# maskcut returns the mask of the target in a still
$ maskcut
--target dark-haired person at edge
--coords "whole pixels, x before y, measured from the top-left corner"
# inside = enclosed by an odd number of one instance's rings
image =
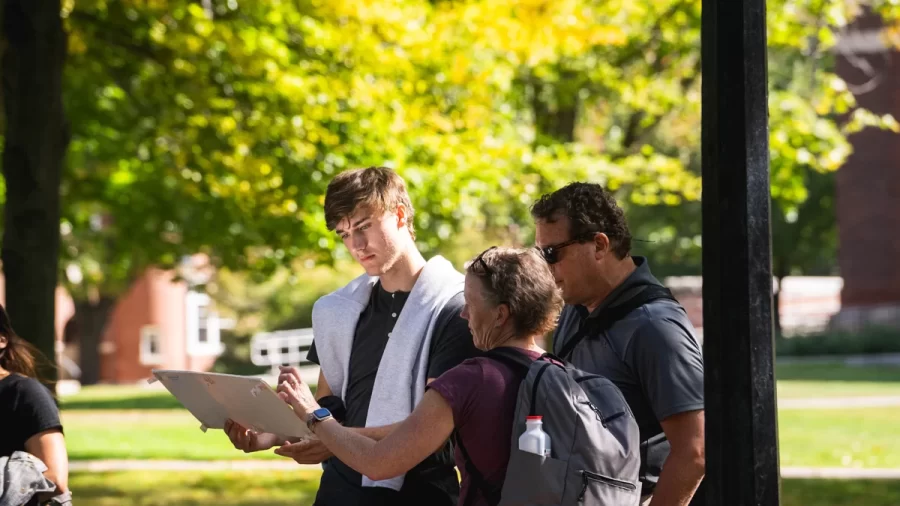
[[[621,306],[624,312],[645,290],[660,291],[661,284],[651,273],[646,257],[631,256],[631,236],[623,211],[609,192],[599,185],[576,182],[541,198],[531,209],[536,225],[535,243],[549,265],[566,303],[553,337],[554,353],[569,361],[577,368],[607,377],[621,389],[640,427],[642,504],[654,506],[681,506],[689,504],[705,473],[704,420],[704,382],[702,353],[695,331],[684,310],[674,299],[658,298],[633,309],[609,328],[601,328],[602,320]],[[566,348],[569,341],[576,342],[570,353]]]
[[[323,206],[327,228],[334,231],[366,273],[342,288],[317,300],[312,313],[314,341],[307,358],[321,367],[316,394],[320,403],[347,427],[378,440],[389,433],[392,426],[406,418],[423,398],[427,384],[464,360],[477,355],[466,321],[461,318],[464,276],[440,255],[426,261],[415,245],[414,210],[403,179],[389,168],[374,167],[339,173],[328,185]],[[409,504],[443,506],[454,505],[459,495],[459,483],[448,438],[417,461],[415,466],[375,481],[363,475],[313,437],[286,443],[269,434],[258,434],[231,423],[225,426],[235,447],[249,452],[280,446],[276,452],[303,464],[325,463],[315,502],[315,506],[371,506]],[[294,368],[283,368],[282,376],[298,373]]]
[[[37,361],[45,359],[35,347],[14,333],[9,316],[0,304],[0,458],[4,463],[4,468],[0,470],[4,475],[0,489],[0,504],[22,504],[14,498],[28,497],[27,505],[43,504],[47,500],[55,498],[68,501],[68,458],[58,408],[52,393],[37,377]],[[39,459],[40,463],[34,462],[33,458]]]
[[[429,385],[422,400],[412,413],[379,442],[346,428],[330,417],[321,418],[314,413],[320,406],[298,375],[286,376],[278,386],[279,395],[291,404],[297,414],[338,458],[366,476],[380,480],[406,471],[441,446],[455,429],[466,452],[456,449],[456,461],[462,477],[459,505],[484,506],[489,504],[483,492],[486,488],[499,489],[503,484],[509,459],[516,402],[522,378],[510,365],[487,357],[478,357],[466,361],[445,373]],[[553,327],[562,305],[551,273],[537,251],[533,249],[490,248],[468,264],[465,280],[465,308],[462,314],[468,321],[476,347],[485,351],[502,347],[523,354],[532,360],[539,359],[544,352],[534,341]],[[466,463],[468,456],[488,486],[474,486]]]

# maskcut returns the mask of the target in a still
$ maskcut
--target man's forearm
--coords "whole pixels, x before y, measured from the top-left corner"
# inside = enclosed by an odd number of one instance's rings
[[[692,455],[680,455],[671,453],[666,460],[655,488],[650,506],[687,506],[697,489],[705,473],[704,461]]]

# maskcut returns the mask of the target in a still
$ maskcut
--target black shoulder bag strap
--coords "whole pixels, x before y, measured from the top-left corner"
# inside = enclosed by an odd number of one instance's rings
[[[670,290],[662,286],[654,284],[648,284],[645,289],[621,304],[603,309],[598,315],[585,320],[580,330],[566,342],[558,356],[567,361],[575,347],[587,337],[598,334],[610,328],[618,321],[624,318],[634,310],[652,301],[660,299],[666,299],[678,302]]]
[[[480,492],[490,506],[495,506],[499,504],[501,497],[501,487],[496,486],[489,484],[482,474],[478,470],[465,448],[457,431],[453,431],[453,442],[460,450],[465,461],[465,466],[467,473],[470,477],[472,486]],[[466,498],[463,506],[470,506],[476,495],[470,491]]]

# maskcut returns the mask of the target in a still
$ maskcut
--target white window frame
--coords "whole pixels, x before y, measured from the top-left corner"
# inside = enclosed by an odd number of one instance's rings
[[[222,351],[219,320],[217,313],[212,309],[211,300],[207,294],[193,291],[189,291],[186,296],[186,331],[187,351],[190,356],[218,356]],[[207,308],[206,315],[206,342],[200,342],[199,338],[200,332],[199,320],[200,308],[205,306]]]
[[[140,328],[140,344],[139,359],[142,365],[146,365],[150,366],[163,364],[164,360],[162,351],[163,341],[162,334],[158,326],[152,325],[145,325]],[[154,338],[156,339],[157,349],[155,353],[152,351],[151,342]]]

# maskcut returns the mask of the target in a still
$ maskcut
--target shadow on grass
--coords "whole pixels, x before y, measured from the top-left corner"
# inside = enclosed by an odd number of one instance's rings
[[[96,506],[187,506],[211,504],[230,506],[264,506],[311,505],[318,485],[319,473],[306,471],[290,472],[201,472],[176,473],[160,471],[156,472],[132,472],[72,473],[70,477],[70,485],[79,504],[88,504]]]
[[[63,398],[60,404],[62,409],[71,410],[160,410],[183,409],[182,405],[174,396],[167,392],[149,392],[118,397],[106,397],[74,396],[70,398]]]
[[[236,472],[232,471],[176,473],[160,471],[156,472],[137,472],[71,473],[70,484],[80,503],[101,506],[183,506],[215,503],[230,506],[280,506],[284,505],[307,506],[311,504],[318,486],[319,473],[314,471],[300,471]],[[864,480],[784,479],[781,506],[900,506],[900,480]]]
[[[165,390],[149,390],[127,386],[114,386],[104,385],[85,387],[80,393],[61,398],[60,407],[65,410],[161,410],[184,409],[180,402],[170,393]],[[311,392],[316,393],[316,385],[310,385]]]
[[[838,363],[811,363],[807,364],[801,363],[779,364],[776,359],[776,380],[828,381],[857,382],[895,382],[900,383],[900,367],[892,366],[850,366]]]
[[[900,505],[900,481],[892,480],[862,480],[784,479],[781,506],[893,506]]]

